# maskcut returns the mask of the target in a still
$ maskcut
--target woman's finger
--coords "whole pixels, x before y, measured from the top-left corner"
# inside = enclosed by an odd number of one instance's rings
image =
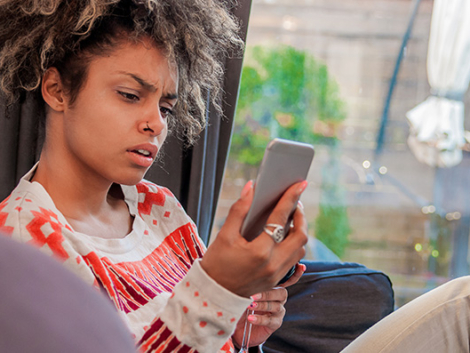
[[[293,219],[294,223],[294,227],[292,227],[288,236],[283,241],[272,248],[272,258],[278,264],[283,266],[278,266],[279,272],[277,273],[278,277],[278,281],[285,276],[286,273],[305,256],[305,245],[308,241],[307,228],[307,222],[303,211],[299,206],[295,211]],[[297,268],[293,279],[287,282],[287,285],[282,285],[285,287],[294,284],[302,274],[299,268]],[[270,239],[272,244],[273,241]]]
[[[304,273],[306,269],[306,265],[302,264],[297,263],[296,266],[294,274],[284,283],[279,286],[286,288],[298,282],[298,281]]]
[[[219,233],[232,235],[233,239],[239,237],[239,232],[251,205],[254,193],[253,190],[253,181],[249,180],[245,185],[242,191],[239,199],[233,204],[223,225]]]
[[[282,305],[282,309],[278,313],[274,314],[252,314],[248,315],[247,320],[252,324],[258,326],[264,326],[270,330],[274,331],[278,329],[282,324],[283,319],[285,314],[285,309]]]
[[[298,204],[299,199],[301,195],[309,183],[307,181],[303,181],[293,185],[286,190],[275,207],[273,211],[268,219],[268,223],[276,223],[276,222],[284,224],[287,222],[288,218]]]
[[[293,216],[293,226],[289,230],[289,232],[285,239],[272,250],[277,253],[276,256],[280,255],[282,259],[293,254],[295,250],[299,249],[305,245],[308,241],[307,228],[308,226],[303,209],[300,207],[296,207]],[[270,239],[271,243],[274,240]]]
[[[285,288],[281,287],[277,287],[268,291],[256,294],[252,296],[254,303],[265,302],[270,301],[284,303],[287,299],[287,291]]]
[[[271,301],[267,301],[263,302],[253,302],[251,306],[249,307],[254,310],[255,310],[255,314],[259,315],[268,313],[271,314],[278,314],[283,312],[284,308],[284,304],[283,302]]]
[[[293,220],[292,225],[290,229],[289,236],[285,238],[287,239],[285,240],[289,239],[291,234],[298,234],[307,235],[308,225],[303,208],[297,206],[293,214]]]
[[[289,217],[293,212],[295,210],[299,200],[300,196],[307,186],[307,181],[302,181],[304,182],[297,183],[288,188],[279,201],[270,215],[268,219],[266,224],[272,224],[279,225],[283,227],[286,226]],[[263,232],[253,241],[263,243],[261,246],[266,246],[265,243],[268,242],[273,242],[273,240],[269,234],[265,232]]]

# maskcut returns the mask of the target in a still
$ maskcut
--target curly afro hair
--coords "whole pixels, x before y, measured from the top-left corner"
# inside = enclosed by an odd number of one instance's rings
[[[221,113],[220,100],[222,91],[223,59],[228,56],[239,55],[243,47],[243,42],[238,35],[238,24],[230,14],[230,7],[236,5],[234,0],[20,0],[0,0],[0,87],[9,106],[15,102],[27,92],[38,95],[42,76],[49,67],[57,67],[72,101],[76,98],[85,79],[88,62],[95,55],[105,55],[113,50],[119,39],[128,38],[136,40],[143,35],[150,36],[157,46],[161,47],[178,66],[179,74],[178,102],[175,108],[175,120],[171,126],[191,143],[205,126],[206,95],[210,90],[212,103]]]

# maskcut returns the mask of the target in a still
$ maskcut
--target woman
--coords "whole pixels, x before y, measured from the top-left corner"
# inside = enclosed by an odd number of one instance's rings
[[[253,196],[252,182],[246,185],[239,200],[233,206],[217,238],[207,251],[198,237],[196,228],[169,190],[142,180],[163,145],[169,127],[182,131],[191,142],[204,125],[204,92],[211,88],[216,103],[220,90],[221,60],[224,53],[240,46],[235,23],[221,3],[201,0],[147,1],[85,1],[0,1],[0,65],[1,87],[10,103],[27,91],[38,95],[45,108],[45,143],[38,163],[20,182],[10,196],[0,204],[0,229],[19,241],[32,244],[61,261],[84,280],[108,295],[134,335],[141,351],[231,351],[241,343],[244,319],[240,319],[248,305],[258,311],[247,318],[255,325],[250,343],[259,345],[281,325],[287,296],[284,288],[273,288],[293,264],[302,258],[306,241],[306,222],[301,208],[297,207],[289,237],[277,245],[266,232],[249,244],[238,233]],[[279,202],[268,223],[285,224],[289,212],[296,204],[306,185],[304,181],[291,187]],[[289,285],[297,281],[305,268],[299,264]]]

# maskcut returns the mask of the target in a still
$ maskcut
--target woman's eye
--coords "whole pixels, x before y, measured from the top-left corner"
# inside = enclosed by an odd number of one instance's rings
[[[160,108],[163,118],[168,118],[172,116],[173,115],[173,111],[171,109],[163,107]]]
[[[118,91],[119,94],[127,100],[134,102],[138,101],[139,99],[140,98],[136,95],[129,93],[121,91]]]

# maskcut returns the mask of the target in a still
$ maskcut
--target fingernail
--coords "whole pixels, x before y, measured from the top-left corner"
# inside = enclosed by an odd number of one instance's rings
[[[308,185],[308,183],[305,179],[300,185],[299,189],[299,193],[301,193],[305,190]]]
[[[306,270],[306,265],[305,264],[301,264],[303,272],[307,271]]]
[[[252,323],[256,323],[257,321],[257,317],[254,315],[248,315],[247,320]]]
[[[255,302],[252,302],[249,307],[250,309],[254,309],[259,305]]]
[[[242,190],[241,195],[241,197],[245,197],[248,193],[252,187],[253,183],[253,181],[251,180],[247,182]]]
[[[304,207],[303,203],[299,200],[298,203],[298,205],[303,211]]]
[[[256,294],[252,296],[251,297],[253,301],[257,301],[257,300],[261,299],[262,295],[263,294],[260,293]]]

